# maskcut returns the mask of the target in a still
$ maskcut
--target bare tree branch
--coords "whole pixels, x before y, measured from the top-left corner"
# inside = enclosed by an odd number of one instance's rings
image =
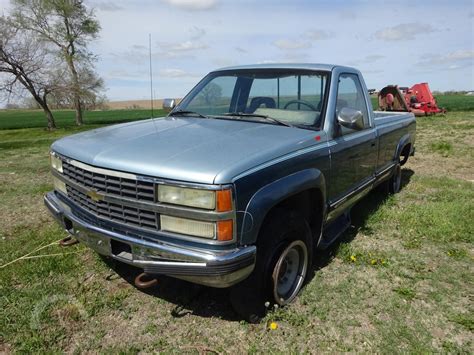
[[[47,102],[48,95],[66,85],[60,74],[61,64],[56,56],[52,54],[46,42],[40,40],[29,32],[15,26],[15,22],[10,18],[4,16],[0,18],[0,75],[0,94],[7,95],[8,99],[15,92],[28,91],[45,113],[49,129],[55,129],[55,121]]]
[[[87,43],[96,38],[100,29],[100,25],[96,19],[93,11],[86,8],[82,0],[14,0],[13,17],[18,27],[36,34],[42,40],[52,44],[57,48],[57,52],[64,60],[69,70],[69,76],[71,83],[69,88],[76,112],[76,122],[79,126],[83,121],[83,102],[86,96],[96,94],[98,90],[88,91],[79,73],[83,64],[91,65],[95,58],[87,49]],[[100,81],[94,71],[94,81]]]

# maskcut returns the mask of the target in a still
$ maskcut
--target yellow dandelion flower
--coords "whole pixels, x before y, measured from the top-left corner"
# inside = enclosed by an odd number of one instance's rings
[[[373,259],[369,262],[373,265],[375,265],[377,262],[377,260],[375,259]]]
[[[357,260],[356,256],[355,255],[351,255],[350,258],[351,261],[354,262]]]
[[[278,324],[276,322],[272,322],[269,324],[269,328],[272,330],[274,330],[278,329]]]

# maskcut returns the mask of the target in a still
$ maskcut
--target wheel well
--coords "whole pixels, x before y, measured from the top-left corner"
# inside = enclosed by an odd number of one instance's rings
[[[288,197],[270,209],[267,214],[262,225],[263,226],[273,211],[283,209],[296,211],[304,217],[309,224],[313,234],[313,237],[319,238],[322,225],[324,201],[322,193],[319,189],[309,189]]]
[[[404,158],[400,160],[400,165],[404,165],[407,161],[410,155],[411,149],[411,143],[407,143],[403,148],[399,156]]]

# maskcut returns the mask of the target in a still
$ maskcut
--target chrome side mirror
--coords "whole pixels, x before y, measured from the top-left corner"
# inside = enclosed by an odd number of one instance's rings
[[[166,98],[168,99],[164,99],[163,102],[162,108],[167,112],[171,112],[176,106],[176,100],[174,99]]]
[[[360,130],[364,129],[364,122],[363,115],[360,111],[345,107],[339,111],[337,118],[338,123],[342,126],[351,129],[356,130]]]

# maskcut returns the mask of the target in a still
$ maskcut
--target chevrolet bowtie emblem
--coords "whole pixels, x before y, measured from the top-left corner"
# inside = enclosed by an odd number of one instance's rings
[[[94,190],[91,190],[87,192],[87,196],[89,196],[93,201],[98,202],[103,200],[104,198],[104,196],[98,192]]]

